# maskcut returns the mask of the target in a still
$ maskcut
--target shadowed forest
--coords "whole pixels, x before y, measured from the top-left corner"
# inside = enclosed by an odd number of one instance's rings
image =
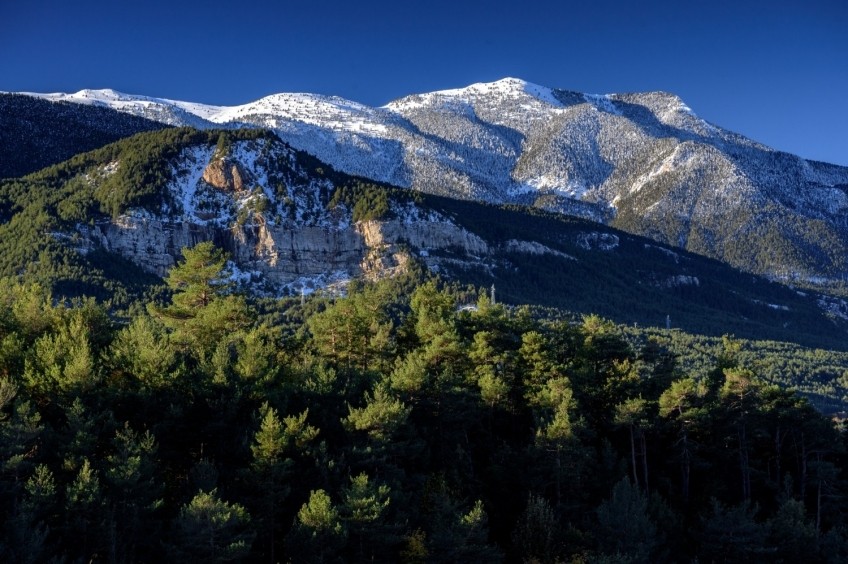
[[[769,559],[778,562],[840,562],[848,558],[844,434],[798,394],[766,382],[744,359],[741,342],[725,337],[713,352],[710,369],[689,374],[655,334],[634,335],[594,315],[579,320],[540,318],[525,308],[493,304],[488,295],[410,276],[372,285],[352,285],[347,297],[250,301],[229,291],[225,254],[205,242],[190,250],[168,277],[169,298],[137,306],[127,318],[115,319],[91,299],[64,303],[37,286],[6,282],[0,290],[0,496],[2,511],[0,557],[7,562],[291,561],[514,562],[731,562]]]

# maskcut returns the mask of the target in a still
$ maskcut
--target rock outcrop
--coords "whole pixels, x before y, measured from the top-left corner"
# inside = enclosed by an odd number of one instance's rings
[[[512,240],[504,244],[493,244],[436,211],[419,207],[413,200],[400,197],[390,199],[383,218],[353,222],[352,204],[332,203],[330,195],[337,188],[321,175],[314,175],[299,162],[296,154],[277,140],[235,140],[224,153],[212,143],[186,147],[173,164],[173,176],[167,188],[170,203],[159,210],[137,209],[119,217],[77,227],[83,249],[96,247],[119,254],[152,273],[163,277],[181,258],[182,250],[208,240],[229,252],[238,279],[261,286],[264,292],[276,293],[323,285],[329,280],[363,278],[372,280],[389,277],[405,270],[413,256],[433,271],[457,268],[475,268],[491,271],[502,253],[516,253],[572,257],[538,243]],[[593,247],[607,248],[618,243],[590,233]]]
[[[202,176],[202,180],[213,187],[226,192],[241,192],[245,189],[246,181],[246,175],[237,162],[233,162],[228,159],[222,158],[217,158],[212,160],[204,170]]]
[[[438,262],[429,252],[444,251],[477,259],[490,253],[489,245],[479,237],[449,221],[405,221],[401,220],[367,221],[351,224],[340,222],[335,225],[277,225],[257,221],[228,228],[139,216],[122,216],[116,220],[79,227],[80,233],[93,244],[121,255],[153,273],[162,276],[180,259],[182,249],[209,239],[229,252],[235,265],[242,271],[256,274],[266,283],[278,288],[293,284],[303,279],[319,277],[331,272],[343,272],[349,276],[376,279],[394,275],[406,268],[411,252],[423,257],[425,263]]]

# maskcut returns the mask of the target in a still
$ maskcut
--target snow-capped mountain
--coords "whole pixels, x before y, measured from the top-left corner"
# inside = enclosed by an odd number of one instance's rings
[[[165,123],[203,128],[248,126],[273,129],[281,139],[344,172],[434,194],[498,203],[526,204],[604,221],[626,230],[728,262],[743,269],[772,276],[816,280],[832,279],[848,274],[848,168],[810,161],[774,150],[702,120],[678,97],[664,92],[591,95],[543,87],[509,77],[496,82],[405,97],[377,109],[339,98],[309,94],[276,94],[242,106],[224,107],[121,94],[110,90],[87,90],[72,94],[33,94],[52,100],[104,106]]]
[[[629,323],[658,324],[671,314],[676,326],[811,343],[838,342],[845,336],[846,301],[814,291],[799,292],[701,257],[579,218],[525,208],[490,205],[393,189],[333,171],[324,163],[287,145],[271,132],[262,129],[204,130],[168,128],[133,135],[24,177],[0,180],[0,276],[30,276],[68,298],[92,295],[125,300],[145,292],[178,261],[184,249],[206,240],[229,252],[232,281],[250,293],[271,296],[298,294],[341,286],[352,279],[379,279],[408,273],[417,278],[424,268],[457,283],[487,287],[497,283],[500,300],[564,308],[574,312],[593,312]]]

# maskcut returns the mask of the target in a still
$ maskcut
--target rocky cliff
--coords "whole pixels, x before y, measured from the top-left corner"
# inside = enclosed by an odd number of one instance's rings
[[[279,290],[321,284],[318,280],[331,275],[342,279],[358,278],[377,279],[402,272],[413,254],[429,267],[437,269],[442,260],[438,256],[440,250],[476,262],[490,253],[490,247],[482,239],[444,218],[433,218],[414,220],[375,220],[352,223],[345,221],[327,225],[274,225],[257,219],[241,225],[235,224],[229,227],[170,220],[142,215],[125,215],[111,221],[101,221],[92,226],[78,226],[79,232],[89,245],[120,254],[150,272],[162,276],[179,260],[183,248],[193,246],[203,241],[212,241],[229,252],[235,267],[255,281]],[[513,241],[510,250],[527,249],[527,253],[538,254],[540,246],[521,245]]]
[[[429,267],[438,269],[446,254],[476,262],[491,252],[488,243],[437,212],[420,209],[411,201],[392,201],[385,217],[354,222],[350,206],[329,203],[332,182],[305,171],[295,152],[277,140],[266,139],[235,142],[224,149],[207,143],[184,148],[172,164],[172,176],[165,188],[169,204],[160,210],[132,209],[117,217],[75,227],[86,251],[97,248],[120,254],[149,272],[162,276],[180,259],[182,249],[210,240],[229,252],[238,279],[260,285],[267,291],[275,293],[322,285],[330,279],[379,278],[402,272],[413,255]],[[121,162],[108,163],[109,174],[120,173]],[[106,175],[105,166],[103,174],[88,174],[91,179]]]

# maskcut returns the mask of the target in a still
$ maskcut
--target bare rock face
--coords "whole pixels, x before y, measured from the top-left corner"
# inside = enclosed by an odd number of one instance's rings
[[[121,216],[117,220],[98,223],[92,227],[82,225],[78,227],[80,234],[95,245],[119,254],[152,273],[163,277],[182,255],[182,248],[192,247],[201,242],[209,240],[219,243],[220,237],[215,228],[183,222],[172,222],[156,218]]]
[[[202,179],[208,184],[217,189],[227,192],[240,192],[244,190],[247,178],[245,173],[238,163],[225,158],[216,158],[211,161],[203,172]]]
[[[423,220],[413,221],[391,221],[367,221],[356,224],[356,229],[364,238],[368,246],[373,248],[381,245],[394,244],[403,241],[412,247],[429,249],[452,249],[459,250],[468,255],[481,256],[489,253],[489,247],[485,241],[476,235],[450,222],[435,222]]]
[[[257,274],[270,284],[280,287],[304,278],[311,278],[338,272],[373,280],[393,276],[406,270],[412,249],[445,250],[478,261],[491,251],[485,240],[448,221],[365,221],[354,224],[326,225],[277,225],[261,222],[232,226],[228,228],[146,217],[122,216],[116,220],[100,223],[92,227],[79,225],[80,234],[94,245],[119,254],[158,276],[165,276],[181,257],[182,249],[209,240],[227,251],[240,270]],[[432,260],[427,253],[421,253],[429,267]]]

